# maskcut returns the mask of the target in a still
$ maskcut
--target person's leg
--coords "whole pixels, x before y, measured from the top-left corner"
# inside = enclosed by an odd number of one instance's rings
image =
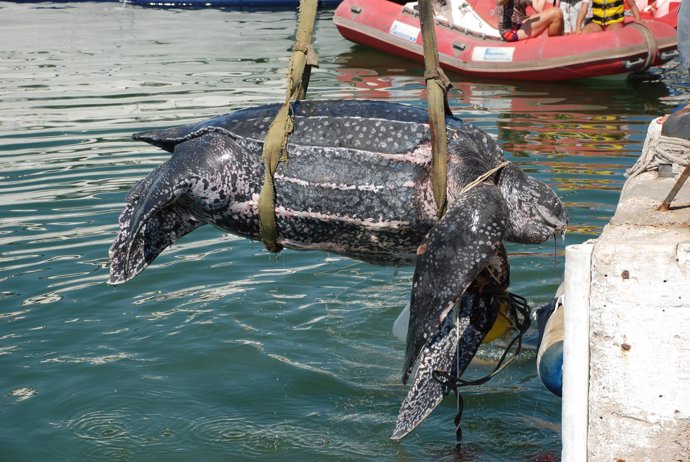
[[[561,9],[564,20],[564,34],[568,34],[575,31],[575,27],[579,9],[583,0],[563,0],[559,2],[559,8]]]
[[[536,37],[538,36],[548,29],[548,35],[552,36],[557,35],[563,35],[563,31],[564,25],[562,11],[558,8],[549,8],[540,13],[531,16],[523,22],[518,32],[519,38],[524,39],[530,37]]]
[[[582,29],[581,33],[585,34],[586,33],[590,33],[601,32],[604,30],[602,26],[594,22],[590,22]]]
[[[561,9],[551,8],[544,13],[550,14],[550,20],[549,25],[547,30],[549,36],[559,36],[564,34],[564,19]]]
[[[624,22],[620,22],[616,23],[613,23],[606,26],[605,30],[613,30],[622,28],[624,26]]]

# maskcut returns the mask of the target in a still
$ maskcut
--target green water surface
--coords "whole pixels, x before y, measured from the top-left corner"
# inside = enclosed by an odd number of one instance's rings
[[[540,385],[532,348],[490,383],[464,391],[463,450],[454,451],[454,399],[448,398],[421,426],[400,443],[389,440],[405,390],[400,381],[404,345],[391,335],[392,324],[409,297],[412,268],[378,267],[321,252],[285,252],[272,257],[259,245],[205,226],[182,239],[133,282],[114,288],[107,285],[108,251],[128,189],[169,154],[129,139],[132,132],[183,124],[249,106],[282,100],[296,17],[294,11],[266,12],[206,10],[176,11],[139,8],[112,3],[22,4],[0,2],[0,462],[110,461],[361,460],[382,461],[455,460],[497,461],[558,460],[560,452],[560,400]],[[687,101],[690,89],[675,61],[666,66],[628,80],[549,84],[471,80],[454,74],[450,102],[455,114],[488,131],[526,171],[556,188],[569,208],[571,225],[565,241],[534,246],[510,246],[513,289],[536,307],[550,300],[562,276],[564,247],[596,236],[614,212],[625,171],[639,154],[650,121]],[[315,39],[321,66],[313,72],[308,97],[329,99],[374,98],[425,106],[423,70],[415,64],[343,41],[331,21],[332,11],[320,11]],[[498,346],[483,347],[470,375],[486,373],[501,351]]]

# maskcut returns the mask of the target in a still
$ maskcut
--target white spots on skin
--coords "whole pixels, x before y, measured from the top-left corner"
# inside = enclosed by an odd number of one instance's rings
[[[331,183],[321,182],[317,183],[283,175],[278,173],[275,174],[275,179],[289,183],[295,184],[306,187],[316,187],[344,191],[356,190],[363,191],[378,192],[387,189],[387,185],[380,185],[368,184],[358,185],[339,183]]]
[[[250,201],[242,202],[235,202],[230,205],[227,210],[232,214],[249,215],[254,215],[258,207],[258,199]]]
[[[385,220],[375,220],[372,218],[360,218],[343,215],[327,214],[310,211],[287,209],[281,206],[275,208],[277,216],[285,216],[299,218],[308,218],[326,222],[334,222],[332,221],[354,224],[370,230],[395,230],[404,227],[410,226],[409,222],[405,221]]]
[[[344,246],[333,243],[325,243],[321,242],[317,243],[311,243],[300,241],[293,239],[281,239],[280,243],[286,247],[303,250],[317,250],[336,253],[341,254],[345,254],[349,249]]]

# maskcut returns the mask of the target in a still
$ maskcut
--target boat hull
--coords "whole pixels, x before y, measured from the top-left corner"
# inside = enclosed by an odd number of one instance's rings
[[[120,0],[125,3],[141,6],[161,8],[238,8],[263,9],[296,9],[299,5],[299,0]],[[319,0],[318,5],[321,8],[335,8],[340,2],[340,0]]]
[[[568,35],[557,37],[542,36],[522,41],[510,43],[438,24],[436,30],[440,63],[444,69],[475,76],[529,80],[555,81],[614,75],[640,71],[664,63],[677,55],[676,28],[661,21],[650,21],[629,24],[617,30],[593,34]],[[418,17],[403,10],[400,5],[384,0],[344,0],[335,11],[334,21],[340,33],[349,40],[389,53],[423,62],[423,50]]]

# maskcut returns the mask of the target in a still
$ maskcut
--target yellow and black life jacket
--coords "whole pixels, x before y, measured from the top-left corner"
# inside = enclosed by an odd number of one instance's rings
[[[613,23],[622,22],[624,18],[625,7],[624,0],[592,0],[592,21],[603,26],[605,26]]]

